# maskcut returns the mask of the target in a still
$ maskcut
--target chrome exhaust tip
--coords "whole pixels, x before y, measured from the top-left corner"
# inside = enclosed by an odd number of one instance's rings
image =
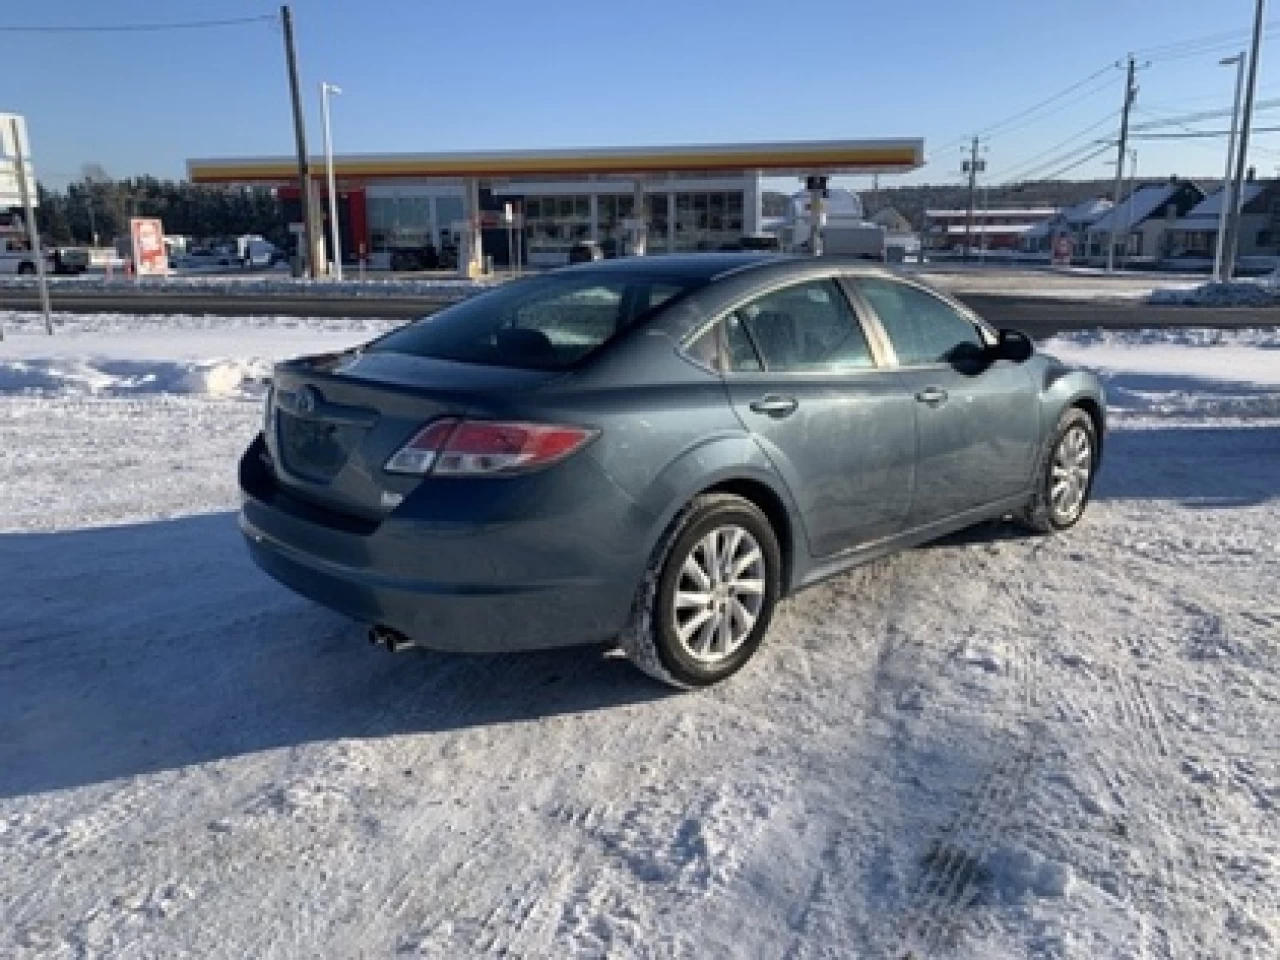
[[[368,631],[368,639],[371,644],[381,646],[393,653],[401,652],[412,648],[417,645],[409,638],[399,631],[384,625],[372,625]]]

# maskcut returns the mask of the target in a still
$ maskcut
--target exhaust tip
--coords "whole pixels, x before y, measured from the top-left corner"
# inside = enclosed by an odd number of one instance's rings
[[[412,640],[399,631],[385,625],[373,625],[368,632],[368,639],[371,644],[384,647],[390,652],[395,653],[410,649],[417,646]]]

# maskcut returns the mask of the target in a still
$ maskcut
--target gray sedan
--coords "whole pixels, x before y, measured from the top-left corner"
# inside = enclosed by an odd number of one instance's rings
[[[638,258],[594,262],[503,285],[346,353],[296,359],[276,367],[262,432],[241,459],[242,525],[253,557],[264,570],[301,594],[371,625],[370,637],[394,649],[416,645],[455,651],[500,651],[617,642],[643,671],[683,688],[709,685],[739,670],[761,645],[778,600],[850,567],[991,518],[1012,517],[1041,533],[1071,528],[1084,512],[1102,451],[1106,405],[1098,379],[1036,352],[1021,333],[994,330],[962,305],[906,276],[838,260],[741,253]]]

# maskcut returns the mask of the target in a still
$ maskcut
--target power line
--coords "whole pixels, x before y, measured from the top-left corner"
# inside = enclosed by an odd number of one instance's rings
[[[1154,56],[1149,58],[1154,62],[1163,63],[1201,56],[1218,56],[1225,53],[1239,50],[1243,44],[1244,40],[1228,40],[1191,48],[1181,51]],[[1276,36],[1280,31],[1274,28],[1266,31],[1266,37]]]
[[[1031,106],[979,131],[983,135],[987,135],[1044,107],[1074,92],[1115,68],[1116,63],[1110,63],[1083,79]]]
[[[1050,181],[1069,171],[1078,167],[1110,151],[1112,144],[1108,144],[1091,153],[1032,181],[1021,181],[1025,184]]]
[[[1006,174],[1011,180],[1040,167],[1058,163],[1062,158],[1056,155],[1061,149],[1101,127],[1113,123],[1119,112],[1114,109],[1105,116],[1057,143],[1036,153],[1012,165]],[[1080,149],[1087,149],[1094,144],[1091,142],[1066,152],[1068,156]],[[1049,156],[1047,162],[1042,159]]]
[[[1162,126],[1181,125],[1188,122],[1194,122],[1202,120],[1217,119],[1231,116],[1233,110],[1212,110],[1165,117],[1142,108],[1134,107],[1136,111],[1153,119],[1149,122],[1133,126],[1133,130],[1144,130],[1158,128]],[[1280,108],[1280,97],[1258,102],[1254,107],[1255,111]]]
[[[243,17],[212,20],[159,23],[112,24],[98,25],[64,25],[0,26],[0,33],[32,33],[49,34],[72,33],[102,33],[157,32],[225,27],[255,23],[274,21],[278,19],[274,14],[268,14]]]
[[[1224,43],[1245,43],[1252,32],[1247,29],[1234,29],[1149,47],[1135,51],[1135,55],[1150,58],[1158,58],[1170,54],[1177,54],[1192,48],[1199,48],[1209,45],[1220,45]],[[1280,27],[1280,20],[1273,20],[1266,24],[1267,31]]]
[[[1231,132],[1227,130],[1212,130],[1208,131],[1187,129],[1183,132],[1179,133],[1164,132],[1131,134],[1130,139],[1148,140],[1210,138],[1227,136]],[[1255,127],[1251,128],[1253,133],[1280,132],[1280,126]],[[1255,144],[1253,149],[1260,149]]]

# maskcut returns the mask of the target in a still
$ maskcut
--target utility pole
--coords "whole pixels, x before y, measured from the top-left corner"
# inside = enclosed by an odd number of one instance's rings
[[[1118,220],[1121,200],[1120,194],[1123,183],[1124,163],[1127,145],[1130,110],[1137,93],[1134,80],[1136,67],[1134,56],[1130,54],[1127,61],[1127,69],[1124,98],[1121,114],[1121,124],[1118,145],[1116,178],[1114,192],[1114,204],[1108,236],[1107,272],[1114,271],[1116,225]]]
[[[1137,182],[1138,152],[1135,148],[1129,151],[1130,166],[1128,184],[1128,196],[1132,197],[1138,186]],[[1126,239],[1133,227],[1132,217],[1133,211],[1133,205],[1129,204],[1125,227]],[[1126,242],[1125,252],[1122,258],[1122,267],[1127,267],[1127,252],[1128,246]]]
[[[1218,64],[1226,66],[1234,65],[1236,69],[1236,77],[1232,116],[1224,176],[1220,193],[1220,208],[1212,280],[1219,283],[1226,281],[1223,270],[1226,233],[1230,215],[1235,206],[1231,201],[1235,194],[1232,183],[1234,162],[1246,62],[1246,54],[1242,51],[1232,57],[1221,59]]]
[[[979,137],[975,135],[972,139],[970,159],[964,163],[964,168],[968,173],[968,191],[966,219],[965,241],[963,258],[966,262],[970,260],[972,248],[972,237],[974,225],[976,182],[979,165],[978,155],[979,143]]]
[[[1265,0],[1256,0],[1251,51],[1248,61],[1248,76],[1241,125],[1239,145],[1236,157],[1236,168],[1231,199],[1231,209],[1223,260],[1223,282],[1229,282],[1233,275],[1238,246],[1240,218],[1249,139],[1256,88],[1257,71],[1260,54],[1265,12]]]
[[[318,277],[318,265],[314,254],[317,247],[314,221],[312,215],[310,174],[306,143],[291,12],[290,7],[286,4],[281,6],[281,16],[292,104],[298,164],[300,199],[305,234],[299,241],[299,246],[305,245],[309,275],[313,278]]]

